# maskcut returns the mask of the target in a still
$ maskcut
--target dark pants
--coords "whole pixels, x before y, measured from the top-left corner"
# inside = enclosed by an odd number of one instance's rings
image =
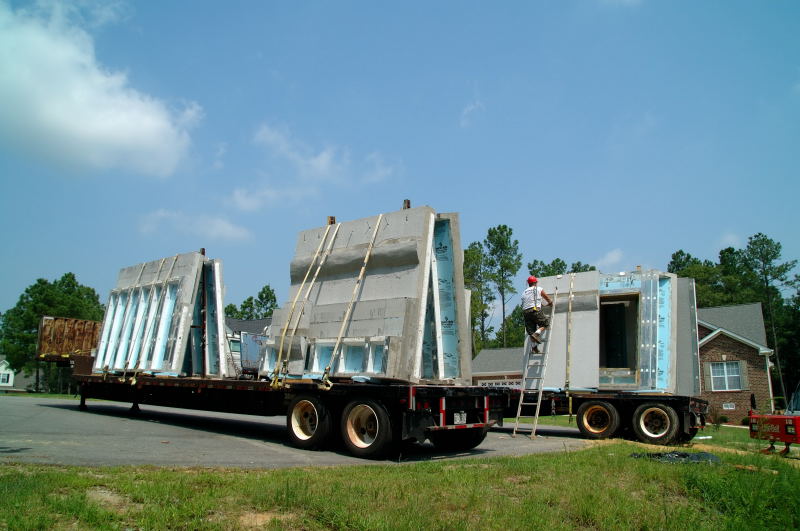
[[[529,335],[533,335],[539,327],[549,327],[549,319],[542,310],[527,310],[523,312],[526,331]]]

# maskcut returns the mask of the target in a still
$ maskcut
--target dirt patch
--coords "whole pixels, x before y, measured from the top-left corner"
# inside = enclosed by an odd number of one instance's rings
[[[274,512],[259,512],[257,513],[248,513],[242,514],[239,518],[239,525],[247,529],[260,528],[268,524],[273,520],[283,521],[284,522],[293,520],[294,516],[289,514]]]
[[[101,506],[105,509],[120,514],[124,514],[132,508],[140,508],[142,504],[135,504],[125,497],[103,487],[95,487],[87,490],[86,495],[89,500]]]
[[[488,464],[466,464],[464,465],[447,465],[443,467],[443,470],[447,470],[462,469],[470,468],[487,469],[492,467]]]

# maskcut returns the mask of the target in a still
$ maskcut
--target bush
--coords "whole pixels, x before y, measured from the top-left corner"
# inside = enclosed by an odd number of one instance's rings
[[[749,420],[749,416],[745,416],[741,421],[741,425],[744,426],[749,426],[750,422]]]
[[[721,423],[725,423],[729,422],[729,418],[728,417],[724,415],[720,415],[719,418],[719,422]]]

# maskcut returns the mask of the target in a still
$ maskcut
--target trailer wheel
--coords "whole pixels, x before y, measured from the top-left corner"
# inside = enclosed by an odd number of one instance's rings
[[[390,417],[384,406],[377,401],[365,399],[351,401],[344,409],[341,420],[341,430],[344,443],[350,453],[358,457],[377,458],[384,456],[391,449],[393,438],[393,432]]]
[[[678,431],[680,426],[678,415],[672,407],[663,404],[653,403],[646,403],[637,407],[633,415],[633,428],[639,440],[646,443],[662,445],[667,445],[674,441],[678,435]]]
[[[466,451],[474,448],[481,444],[487,435],[487,430],[480,428],[466,428],[468,429],[439,430],[431,432],[429,438],[431,442],[438,450],[450,452],[453,451]]]
[[[592,400],[585,402],[578,408],[576,421],[580,432],[585,437],[591,439],[604,439],[612,436],[618,430],[620,423],[620,417],[616,408],[609,402]]]
[[[316,397],[308,395],[302,395],[293,399],[289,406],[287,416],[287,425],[290,442],[297,447],[307,449],[319,448],[326,441],[331,430],[331,416],[326,406]]]

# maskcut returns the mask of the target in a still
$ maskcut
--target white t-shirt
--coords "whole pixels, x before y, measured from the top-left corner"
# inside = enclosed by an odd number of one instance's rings
[[[534,285],[525,289],[522,295],[522,307],[523,311],[533,308],[538,310],[542,308],[543,304],[543,299],[542,295],[543,289]]]

